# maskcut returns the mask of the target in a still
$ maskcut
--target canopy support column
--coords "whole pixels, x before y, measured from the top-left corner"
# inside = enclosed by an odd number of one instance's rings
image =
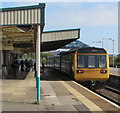
[[[36,80],[37,79],[36,83],[37,81],[37,104],[41,103],[40,102],[40,46],[41,32],[41,28],[39,24],[37,27],[37,31],[36,44],[36,69],[37,73],[35,74],[37,74],[36,78],[37,76]]]

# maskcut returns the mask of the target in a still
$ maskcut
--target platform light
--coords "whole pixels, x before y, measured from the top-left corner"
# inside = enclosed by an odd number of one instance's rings
[[[33,28],[32,27],[31,25],[17,25],[17,27],[20,31],[25,32],[29,31]]]

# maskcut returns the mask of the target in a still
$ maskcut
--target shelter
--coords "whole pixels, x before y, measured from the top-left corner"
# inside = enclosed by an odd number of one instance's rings
[[[42,32],[45,24],[44,20],[45,14],[44,12],[45,8],[45,4],[43,3],[38,4],[40,5],[27,6],[23,7],[5,8],[4,8],[0,10],[1,18],[0,24],[2,25],[1,32],[0,32],[2,39],[3,49],[1,47],[1,51],[2,50],[13,50],[15,46],[16,49],[17,47],[21,48],[32,45],[36,45],[36,48],[35,47],[34,50],[36,49],[37,55],[36,56],[36,69],[37,75],[36,79],[37,85],[37,103],[41,102],[40,101],[40,65],[40,41]]]

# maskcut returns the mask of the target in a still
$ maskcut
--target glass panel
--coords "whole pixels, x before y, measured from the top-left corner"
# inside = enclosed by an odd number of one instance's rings
[[[84,68],[85,67],[84,60],[84,56],[83,55],[79,55],[78,58],[78,68]]]
[[[91,68],[95,68],[95,56],[91,56],[93,55],[89,56],[88,57],[88,67]]]
[[[99,63],[100,64],[98,64],[100,68],[105,68],[106,66],[106,56],[104,55],[99,55],[98,57],[99,61],[98,59]]]
[[[78,68],[106,68],[106,56],[104,55],[78,55]]]

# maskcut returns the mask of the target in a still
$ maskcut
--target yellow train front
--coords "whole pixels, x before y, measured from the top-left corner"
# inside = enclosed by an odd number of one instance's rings
[[[86,48],[80,48],[75,50],[71,50],[67,52],[63,52],[58,55],[59,56],[54,56],[49,58],[49,66],[62,71],[68,73],[68,77],[74,78],[75,80],[80,82],[88,87],[88,86],[93,89],[97,89],[101,88],[105,85],[105,81],[109,78],[109,58],[107,53],[105,49],[101,48],[97,48],[90,47]]]
[[[85,48],[83,49],[79,49],[75,52],[74,57],[74,67],[75,71],[74,72],[74,76],[76,80],[105,80],[109,78],[109,60],[107,52],[103,49],[99,48]]]
[[[80,48],[82,49],[78,49],[74,54],[74,76],[75,80],[80,81],[86,81],[87,85],[91,85],[88,87],[94,87],[94,89],[100,88],[100,87],[104,86],[105,81],[109,78],[109,58],[107,53],[105,49],[99,48]]]

